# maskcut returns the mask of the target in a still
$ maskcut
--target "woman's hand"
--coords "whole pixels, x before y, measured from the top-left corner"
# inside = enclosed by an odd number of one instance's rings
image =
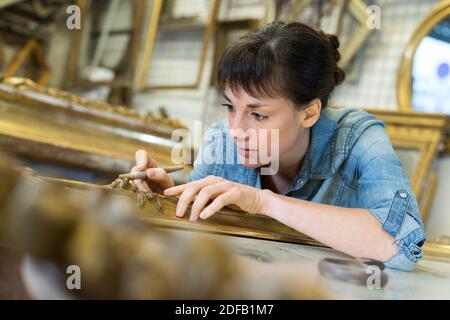
[[[208,176],[206,178],[169,188],[163,191],[166,196],[173,196],[180,195],[177,206],[176,213],[178,217],[184,216],[189,204],[193,202],[191,210],[190,221],[196,221],[199,217],[203,219],[207,219],[225,206],[230,205],[234,205],[238,207],[242,210],[251,213],[262,213],[263,201],[265,197],[265,190],[262,190],[242,184],[232,182],[217,176]],[[210,200],[214,200],[209,205],[208,204]]]
[[[159,168],[156,162],[148,153],[143,150],[139,150],[135,152],[136,165],[131,169],[131,173],[138,172],[146,171],[147,179],[140,179],[134,181],[137,187],[141,190],[147,192],[151,191],[157,193],[162,194],[165,189],[175,186],[172,177],[169,176],[168,173],[161,168]]]

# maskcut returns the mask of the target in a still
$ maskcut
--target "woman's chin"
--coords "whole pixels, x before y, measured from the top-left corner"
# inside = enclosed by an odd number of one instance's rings
[[[264,165],[258,161],[254,161],[254,160],[249,158],[240,156],[240,163],[244,166],[248,168],[258,168]]]
[[[258,168],[262,166],[261,164],[256,164],[242,163],[242,165],[248,168]]]

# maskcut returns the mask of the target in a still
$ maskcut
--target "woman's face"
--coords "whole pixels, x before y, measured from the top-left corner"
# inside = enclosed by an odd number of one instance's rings
[[[290,101],[281,97],[275,98],[266,97],[256,98],[249,95],[243,90],[238,90],[235,95],[230,88],[226,87],[224,92],[224,96],[226,101],[223,105],[228,108],[228,122],[230,130],[229,132],[237,147],[237,151],[241,162],[244,166],[255,168],[269,164],[274,157],[280,159],[298,144],[303,135],[305,129],[301,124],[301,111],[294,107],[294,104]]]

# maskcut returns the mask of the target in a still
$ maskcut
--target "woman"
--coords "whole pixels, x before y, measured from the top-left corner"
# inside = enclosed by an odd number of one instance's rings
[[[338,51],[339,43],[336,36],[328,35],[297,22],[274,22],[255,32],[249,33],[227,48],[218,66],[218,82],[224,94],[224,105],[228,110],[228,120],[213,125],[214,130],[205,141],[188,183],[175,187],[172,179],[142,149],[136,152],[136,165],[131,171],[147,171],[147,180],[138,182],[140,188],[179,197],[176,213],[180,218],[185,214],[189,204],[192,203],[190,220],[207,219],[226,205],[235,205],[246,211],[269,216],[327,245],[354,257],[366,257],[384,261],[388,267],[411,271],[422,255],[421,247],[426,239],[416,200],[408,180],[395,153],[382,123],[369,113],[355,109],[334,109],[326,106],[333,89],[345,79],[345,73],[337,66],[340,56]],[[240,155],[236,164],[220,163],[205,164],[202,160],[206,149],[217,149],[217,144],[224,141],[232,143],[233,148],[223,148],[225,154],[235,151]],[[263,169],[272,164],[263,161],[260,150],[274,145],[278,147],[278,169],[270,174],[261,174]],[[279,138],[277,143],[272,136],[260,134],[261,129],[276,130]],[[250,147],[250,130],[258,132],[256,136],[257,144]]]

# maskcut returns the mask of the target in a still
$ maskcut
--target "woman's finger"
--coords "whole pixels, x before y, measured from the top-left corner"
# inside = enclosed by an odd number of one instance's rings
[[[229,183],[224,182],[213,185],[207,186],[201,189],[194,201],[192,205],[191,210],[190,221],[196,221],[200,213],[204,208],[209,201],[215,198],[221,194],[226,192],[229,188]]]
[[[137,186],[139,190],[146,192],[150,192],[151,190],[147,183],[143,180],[141,179],[137,179],[135,180],[134,181],[135,185]],[[134,166],[133,168],[132,166],[131,173],[141,171],[137,169],[137,166]]]
[[[176,210],[176,215],[179,217],[183,217],[189,205],[194,199],[202,188],[203,186],[201,185],[200,180],[198,181],[191,182],[185,185],[185,188],[178,200]]]
[[[171,188],[167,189],[164,193],[167,195],[177,195],[181,193],[181,195],[178,200],[176,214],[178,217],[182,217],[185,213],[188,206],[194,199],[197,194],[200,190],[208,185],[215,184],[224,180],[220,178],[212,176],[208,176],[208,177]]]
[[[175,196],[180,194],[184,191],[186,187],[189,183],[185,183],[187,184],[183,184],[171,187],[164,190],[164,194],[170,196]]]
[[[236,201],[235,199],[235,195],[231,192],[227,192],[220,195],[212,201],[212,203],[205,208],[199,215],[201,219],[206,219],[210,217],[219,211],[224,207]]]
[[[187,186],[191,186],[190,185],[195,183],[196,184],[201,188],[205,187],[205,186],[224,181],[224,179],[217,177],[213,176],[209,176],[202,179],[183,184],[166,189],[164,192],[165,195],[175,196],[176,195],[182,194]]]
[[[147,168],[148,159],[147,154],[144,150],[140,149],[141,150],[137,150],[135,154],[136,166],[137,170],[135,171],[141,171]]]
[[[157,167],[158,167],[158,165],[154,159],[145,151],[141,149],[140,149],[135,152],[136,165],[138,171],[142,171],[148,168]]]
[[[151,182],[156,182],[157,184],[162,190],[172,187],[174,184],[173,180],[164,169],[160,168],[150,168],[146,170],[147,177]]]

